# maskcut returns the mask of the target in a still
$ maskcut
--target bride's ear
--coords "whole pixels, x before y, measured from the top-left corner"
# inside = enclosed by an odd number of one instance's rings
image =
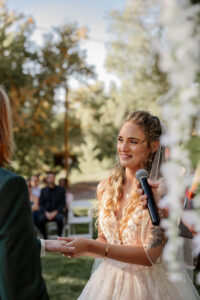
[[[152,153],[155,153],[157,150],[160,144],[160,142],[158,141],[154,141],[151,143],[151,147]]]

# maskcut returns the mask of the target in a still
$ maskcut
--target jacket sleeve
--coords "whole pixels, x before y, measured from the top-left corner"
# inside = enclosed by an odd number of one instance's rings
[[[42,280],[41,274],[40,257],[39,259],[40,251],[39,243],[36,238],[35,235],[27,186],[24,179],[21,177],[16,175],[6,180],[0,189],[0,299],[12,300],[39,299],[39,292],[40,280]]]

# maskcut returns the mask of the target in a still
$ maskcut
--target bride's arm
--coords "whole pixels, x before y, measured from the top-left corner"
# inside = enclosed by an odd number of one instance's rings
[[[149,249],[148,250],[148,256],[147,255],[142,244],[141,246],[137,245],[138,246],[126,245],[117,245],[107,244],[105,245],[101,243],[102,244],[97,244],[97,242],[93,240],[89,240],[86,242],[90,256],[94,256],[94,254],[99,254],[101,258],[102,257],[105,257],[105,253],[108,258],[109,258],[123,262],[128,263],[141,265],[150,266],[154,263],[161,254],[163,248],[161,247],[156,247],[156,245],[154,245]],[[150,259],[148,257],[152,258],[150,262]],[[106,253],[107,250],[107,255]]]
[[[152,244],[148,250],[148,256],[145,251],[143,246],[121,245],[106,244],[95,240],[83,238],[58,238],[68,241],[67,247],[75,247],[72,253],[66,253],[65,251],[61,252],[67,256],[74,257],[84,256],[101,257],[105,257],[105,254],[109,258],[123,262],[128,263],[149,266],[151,266],[153,262],[155,262],[157,258],[161,255],[163,247],[160,245]],[[151,260],[147,257],[151,257]],[[162,243],[162,241],[159,242]],[[164,244],[164,239],[163,242]]]

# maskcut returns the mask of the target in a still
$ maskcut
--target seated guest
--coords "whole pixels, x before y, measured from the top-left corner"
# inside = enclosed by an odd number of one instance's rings
[[[39,195],[37,190],[33,190],[36,188],[32,186],[31,181],[32,180],[28,180],[27,183],[29,195],[29,197],[31,204],[32,215],[34,222],[35,226],[39,227],[38,226],[39,210]]]
[[[50,222],[53,221],[57,223],[57,232],[58,236],[62,236],[63,223],[63,219],[65,215],[65,189],[62,187],[56,185],[55,182],[55,174],[52,172],[48,172],[47,175],[47,187],[43,188],[40,195],[39,202],[39,211],[38,226],[45,240],[46,238],[47,240],[46,222]]]
[[[32,175],[30,180],[31,190],[32,195],[33,195],[39,198],[40,197],[41,189],[39,185],[39,175]]]

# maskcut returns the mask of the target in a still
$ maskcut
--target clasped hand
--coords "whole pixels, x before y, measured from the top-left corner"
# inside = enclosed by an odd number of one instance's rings
[[[54,219],[58,213],[57,211],[50,212],[46,211],[45,214],[46,218],[50,221]]]
[[[61,253],[65,256],[67,256],[71,258],[73,257],[77,257],[87,255],[88,251],[88,239],[80,237],[76,238],[64,237],[58,237],[58,239],[56,240],[45,240],[45,250],[49,252],[57,252]]]

